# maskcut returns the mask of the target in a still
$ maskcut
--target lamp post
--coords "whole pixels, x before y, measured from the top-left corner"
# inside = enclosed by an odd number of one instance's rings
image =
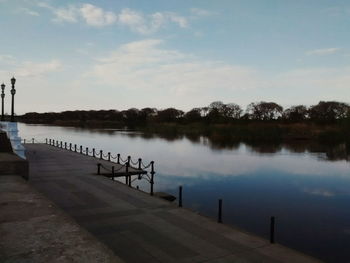
[[[11,115],[11,122],[14,122],[14,95],[16,94],[15,85],[16,79],[13,77],[11,80],[12,87],[11,90],[12,100]]]
[[[4,121],[4,100],[5,94],[4,92],[5,86],[4,82],[2,85],[1,83],[1,91],[3,92],[1,92],[2,108],[1,121]]]

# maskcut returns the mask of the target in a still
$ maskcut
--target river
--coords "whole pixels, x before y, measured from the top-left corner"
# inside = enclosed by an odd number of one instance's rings
[[[223,199],[223,222],[268,239],[269,233],[270,216],[276,216],[276,242],[298,250],[328,262],[350,262],[350,165],[349,150],[344,144],[329,146],[303,142],[284,144],[273,144],[215,143],[204,137],[189,138],[182,136],[149,136],[138,132],[128,131],[89,129],[36,125],[19,124],[20,136],[25,139],[35,138],[40,141],[50,138],[109,152],[115,155],[119,152],[124,158],[129,155],[135,160],[140,157],[146,162],[154,160],[156,169],[155,182],[155,191],[167,192],[177,196],[179,186],[183,185],[183,205],[213,219],[217,217],[218,198]],[[133,183],[145,191],[149,191],[149,184],[144,179]]]

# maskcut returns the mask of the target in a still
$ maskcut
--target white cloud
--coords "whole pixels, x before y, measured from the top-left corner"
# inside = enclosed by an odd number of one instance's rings
[[[186,18],[182,16],[177,15],[176,13],[168,12],[157,12],[150,15],[145,15],[142,13],[131,9],[125,8],[127,9],[123,9],[119,15],[119,23],[127,26],[133,31],[137,32],[141,34],[149,34],[154,33],[163,28],[169,23],[173,23],[177,24],[180,28],[185,28],[188,26],[188,22]]]
[[[83,4],[83,5],[80,9],[81,14],[82,16],[85,20],[88,25],[95,26],[104,26],[114,24],[117,20],[117,16],[112,12],[107,12],[100,8],[90,4]]]
[[[329,55],[334,54],[340,51],[342,49],[338,48],[326,48],[324,49],[317,49],[306,52],[307,55]]]
[[[142,95],[145,99],[153,98],[167,106],[171,100],[174,105],[180,105],[198,103],[204,105],[218,96],[224,96],[247,89],[256,88],[260,85],[257,80],[258,78],[256,72],[250,68],[231,65],[215,61],[208,61],[197,59],[196,57],[173,50],[163,49],[159,46],[164,42],[158,39],[151,39],[129,43],[120,47],[106,57],[98,59],[96,65],[85,75],[94,77],[101,83],[120,88],[126,91],[136,91]]]
[[[269,75],[262,70],[218,61],[206,60],[174,50],[163,48],[164,41],[157,39],[148,39],[142,41],[132,42],[121,46],[103,57],[96,59],[96,63],[85,75],[91,82],[96,81],[95,86],[103,86],[113,92],[121,91],[125,94],[142,94],[142,98],[125,98],[125,107],[140,105],[144,106],[167,107],[171,105],[186,110],[192,107],[206,105],[215,100],[222,100],[228,102],[235,102],[244,107],[250,102],[258,100],[272,100],[283,105],[300,104],[311,104],[316,103],[320,100],[337,100],[342,101],[350,96],[348,87],[350,86],[350,68],[303,68],[281,72],[280,74]]]
[[[75,6],[71,5],[66,8],[62,8],[54,9],[53,12],[55,16],[55,17],[53,20],[53,21],[58,22],[67,22],[74,23],[78,21],[79,11]]]
[[[39,13],[30,9],[26,8],[21,8],[20,7],[19,12],[32,16],[39,16]]]
[[[56,8],[45,2],[38,2],[36,6],[48,9],[54,14],[53,22],[62,22],[75,23],[83,20],[88,26],[100,27],[118,24],[129,28],[133,31],[145,35],[154,33],[170,24],[174,24],[182,28],[188,27],[188,19],[173,12],[156,12],[152,14],[146,14],[127,8],[123,9],[118,13],[105,10],[97,6],[86,3],[77,5],[70,5],[66,7]]]
[[[198,16],[209,16],[215,14],[215,13],[204,9],[196,8],[191,8],[190,11],[193,15]]]
[[[44,75],[50,72],[52,72],[59,71],[62,67],[62,63],[58,60],[52,60],[48,62],[38,63],[29,61],[21,63],[18,67],[13,70],[13,71],[16,76],[23,77],[35,77]]]

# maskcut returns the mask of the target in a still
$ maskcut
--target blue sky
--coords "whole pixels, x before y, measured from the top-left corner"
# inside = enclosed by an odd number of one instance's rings
[[[298,104],[314,104],[321,100],[350,101],[350,1],[303,0],[288,1],[274,0],[220,0],[216,1],[202,0],[171,1],[161,0],[138,1],[134,0],[67,1],[61,0],[0,0],[0,78],[7,86],[7,98],[9,97],[9,79],[14,75],[17,79],[16,110],[18,114],[33,111],[39,112],[84,109],[125,109],[133,107],[141,108],[147,106],[160,108],[173,107],[188,110],[194,107],[205,106],[213,101],[234,102],[245,108],[251,101],[274,101],[285,107]],[[8,99],[6,109],[10,108]]]

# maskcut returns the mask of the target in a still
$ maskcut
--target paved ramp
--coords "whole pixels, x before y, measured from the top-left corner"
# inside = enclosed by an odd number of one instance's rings
[[[218,262],[320,262],[297,252],[279,245],[272,245],[266,240],[244,233],[229,226],[219,224],[212,220],[147,194],[105,177],[96,175],[96,167],[99,160],[95,158],[64,150],[44,144],[27,144],[27,158],[30,164],[30,183],[75,219],[78,224],[82,226],[104,243],[117,255],[126,262]]]

